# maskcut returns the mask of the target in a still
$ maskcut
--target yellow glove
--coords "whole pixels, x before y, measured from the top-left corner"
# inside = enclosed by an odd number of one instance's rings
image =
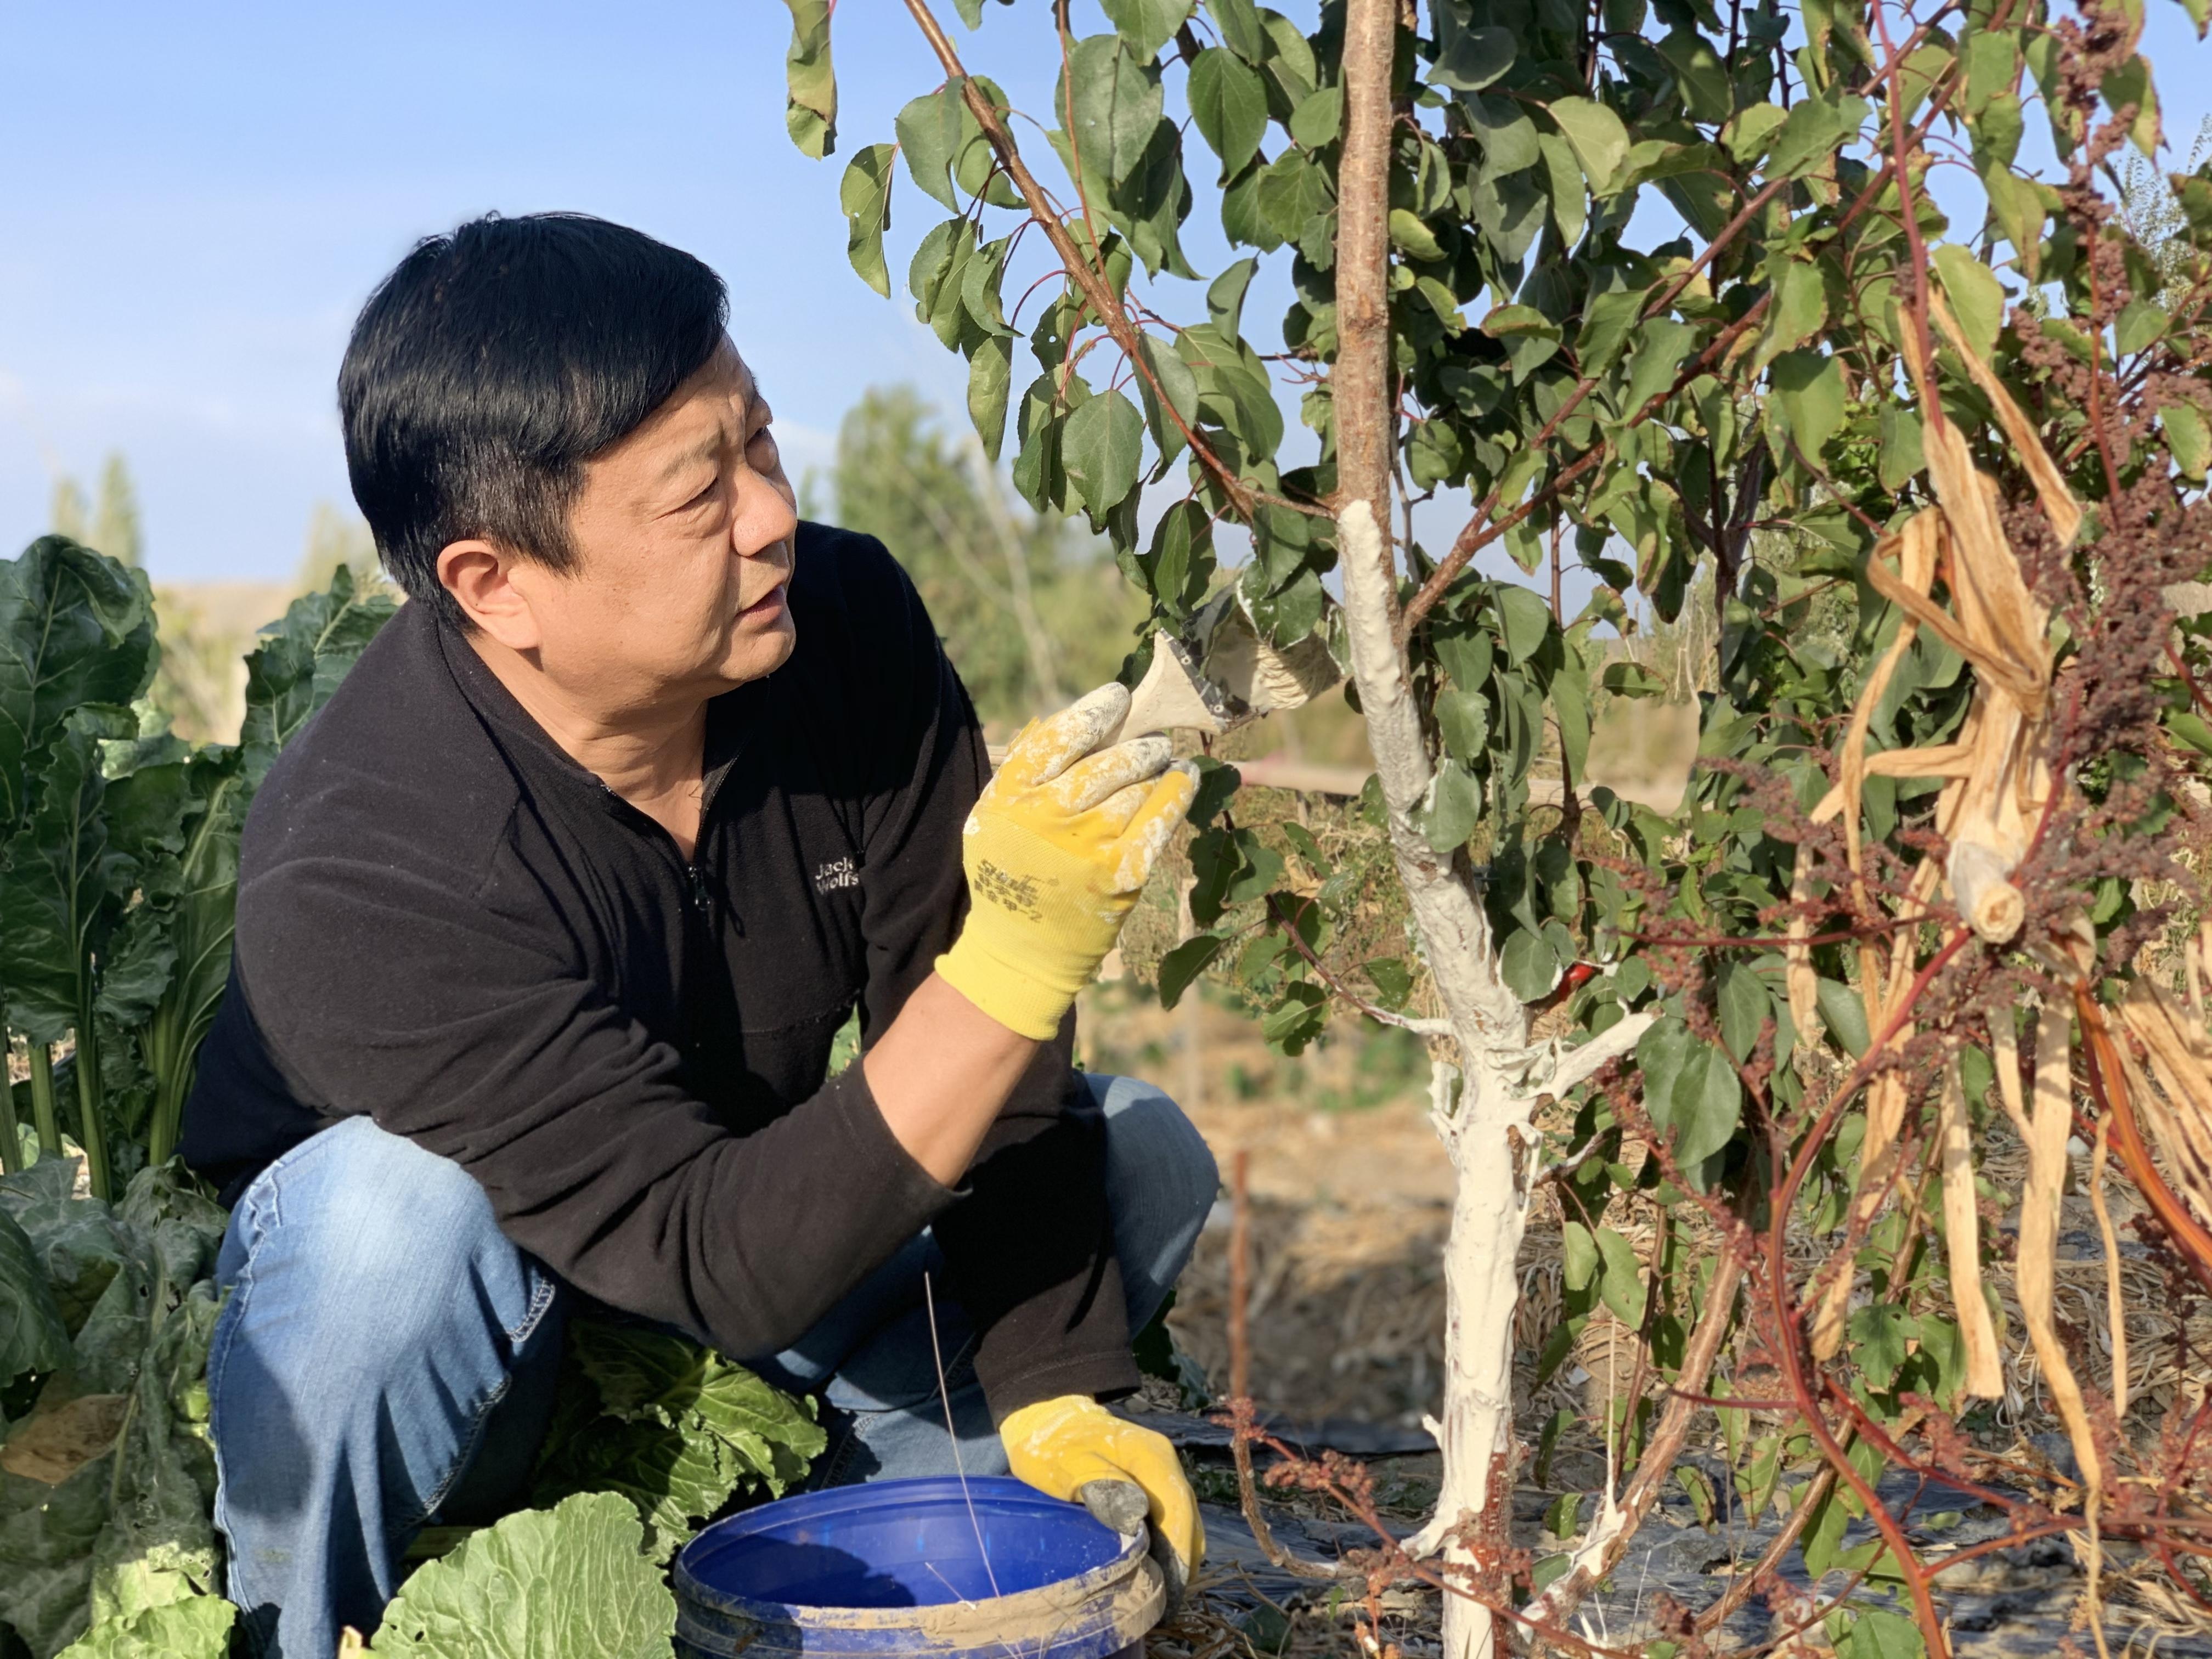
[[[1069,1395],[1026,1406],[1006,1417],[1000,1430],[1013,1475],[1051,1496],[1083,1502],[1097,1519],[1127,1534],[1148,1522],[1152,1534],[1152,1553],[1162,1568],[1167,1588],[1167,1615],[1172,1617],[1191,1578],[1203,1560],[1206,1540],[1195,1499],[1173,1445],[1162,1435],[1115,1416],[1086,1395]]]
[[[1195,792],[1196,772],[1188,763],[1170,766],[1172,749],[1164,737],[1145,737],[1098,749],[1127,713],[1129,693],[1110,684],[1020,732],[965,824],[963,851],[971,906],[960,937],[935,964],[936,971],[984,1012],[1022,1036],[1048,1041],[1077,994],[1092,978]]]

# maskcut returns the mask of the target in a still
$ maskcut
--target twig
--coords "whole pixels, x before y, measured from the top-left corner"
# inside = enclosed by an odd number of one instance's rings
[[[908,7],[948,76],[958,81],[966,104],[1036,222],[1043,229],[1067,274],[1108,331],[1142,374],[1158,403],[1204,466],[1213,475],[1238,513],[1249,522],[1255,501],[1252,491],[1219,459],[1170,401],[1146,360],[1140,337],[1104,276],[1085,258],[1020,155],[997,111],[967,74],[956,51],[925,0],[905,0]]]

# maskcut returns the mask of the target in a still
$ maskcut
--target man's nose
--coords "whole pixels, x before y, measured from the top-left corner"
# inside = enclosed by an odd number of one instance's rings
[[[732,525],[733,550],[741,556],[757,558],[795,535],[798,520],[791,501],[773,482],[757,473],[747,471],[739,478],[738,509]]]

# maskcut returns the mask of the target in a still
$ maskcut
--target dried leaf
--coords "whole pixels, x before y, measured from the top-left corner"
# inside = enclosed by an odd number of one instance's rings
[[[1966,1358],[1966,1392],[1978,1398],[2001,1399],[2004,1393],[2002,1357],[1983,1286],[1979,1243],[1979,1220],[1972,1156],[1971,1126],[1956,1056],[1946,1066],[1939,1103],[1942,1191],[1948,1270]]]

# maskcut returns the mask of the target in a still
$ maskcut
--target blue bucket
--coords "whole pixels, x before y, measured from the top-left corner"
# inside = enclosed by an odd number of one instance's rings
[[[832,1656],[861,1659],[1113,1659],[1133,1655],[1164,1608],[1163,1584],[1139,1536],[1123,1537],[1095,1520],[1079,1505],[1054,1499],[1012,1478],[893,1480],[811,1492],[769,1504],[708,1527],[680,1553],[675,1570],[678,1659],[822,1659]]]

